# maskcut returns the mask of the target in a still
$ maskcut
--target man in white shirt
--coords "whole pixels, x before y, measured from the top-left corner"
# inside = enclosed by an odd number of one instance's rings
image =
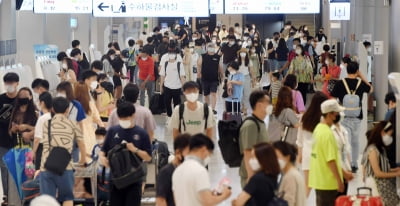
[[[184,69],[181,56],[177,53],[176,44],[171,43],[168,49],[168,53],[164,55],[161,59],[160,66],[160,74],[159,72],[161,78],[160,82],[161,86],[160,91],[165,94],[165,101],[167,114],[170,118],[172,114],[171,102],[173,99],[174,107],[180,104],[181,102],[180,98],[181,94],[181,90],[182,86],[185,81],[185,69]]]
[[[229,187],[225,185],[221,186],[221,191],[216,191],[217,194],[213,193],[210,188],[211,188],[210,180],[208,172],[205,167],[209,163],[210,157],[214,149],[214,143],[208,137],[203,134],[198,134],[191,137],[189,145],[190,153],[185,157],[185,161],[174,171],[172,178],[172,187],[176,206],[189,206],[216,205],[227,199],[231,195],[231,191]]]
[[[192,81],[188,81],[183,86],[183,91],[187,100],[182,104],[176,107],[173,112],[170,124],[173,132],[173,137],[176,138],[179,134],[188,133],[192,135],[199,133],[203,133],[209,137],[212,137],[212,133],[214,125],[213,113],[211,107],[198,101],[199,91],[199,87],[197,83]]]

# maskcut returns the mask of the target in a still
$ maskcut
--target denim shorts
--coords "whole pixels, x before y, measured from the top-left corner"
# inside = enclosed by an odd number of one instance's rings
[[[62,174],[64,175],[60,176],[51,172],[47,171],[42,171],[40,174],[40,193],[49,195],[55,198],[57,194],[57,190],[58,192],[58,201],[62,202],[72,200],[74,200],[73,190],[74,184],[74,175],[72,170],[67,170]]]

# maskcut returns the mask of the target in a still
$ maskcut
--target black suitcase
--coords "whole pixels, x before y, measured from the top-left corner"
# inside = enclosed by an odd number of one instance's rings
[[[165,112],[166,110],[164,100],[164,94],[161,94],[156,92],[156,94],[155,92],[151,98],[150,103],[150,109],[153,115],[154,114],[161,114]]]

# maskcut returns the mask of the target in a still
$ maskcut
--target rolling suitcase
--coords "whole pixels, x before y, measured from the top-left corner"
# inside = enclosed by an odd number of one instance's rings
[[[335,205],[338,206],[351,206],[355,205],[360,206],[383,206],[382,198],[378,197],[373,197],[372,194],[372,189],[368,187],[359,187],[361,188],[357,188],[357,195],[341,196],[336,199]],[[370,192],[367,194],[361,194],[360,191],[362,190],[367,190]]]
[[[224,111],[223,114],[223,121],[232,121],[232,120],[236,121],[239,125],[242,123],[242,118],[241,113],[239,110],[238,112],[239,108],[235,113],[234,102],[232,102],[232,112],[230,112]],[[238,102],[239,104],[241,103],[239,102]]]

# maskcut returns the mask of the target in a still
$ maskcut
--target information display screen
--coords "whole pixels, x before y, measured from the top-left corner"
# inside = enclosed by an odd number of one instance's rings
[[[34,0],[34,13],[68,13],[66,14],[75,13],[92,13],[92,0]]]
[[[316,13],[320,13],[320,0],[225,0],[225,13],[228,14],[299,14]]]
[[[210,14],[224,14],[224,0],[210,0]]]
[[[209,5],[208,0],[156,0],[158,1],[150,0],[93,0],[93,16],[98,17],[209,17]]]

